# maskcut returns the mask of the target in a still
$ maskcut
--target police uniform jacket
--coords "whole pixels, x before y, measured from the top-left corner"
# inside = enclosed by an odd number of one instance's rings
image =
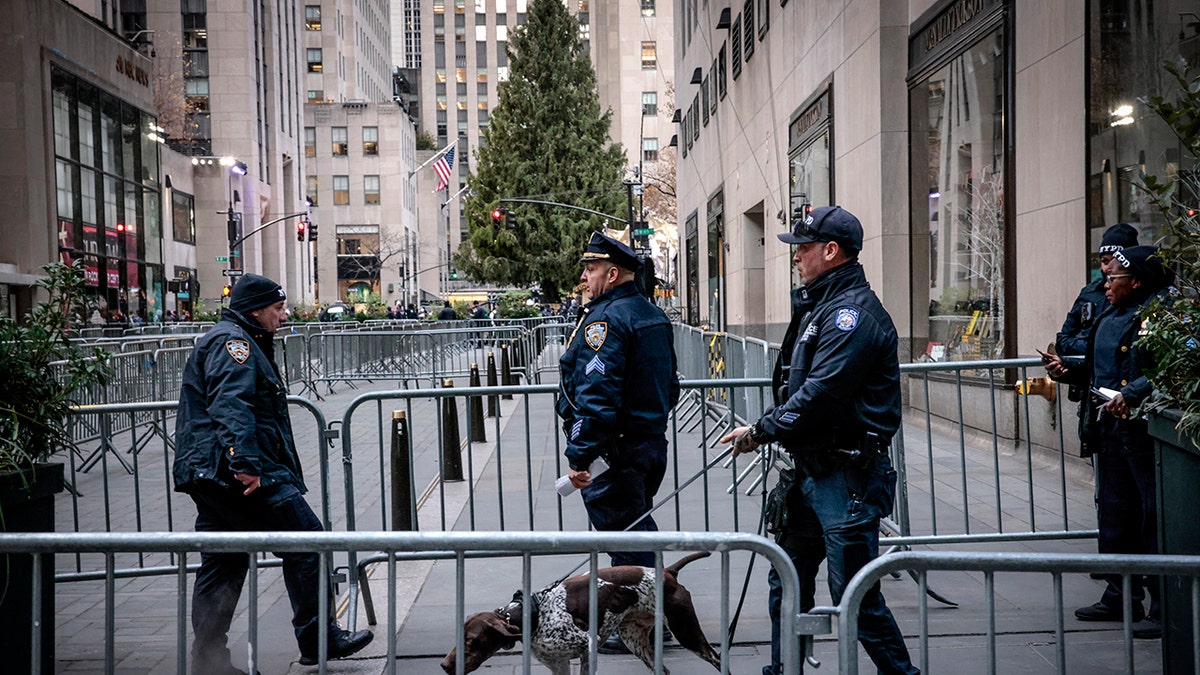
[[[256,474],[264,487],[276,484],[292,484],[302,492],[306,491],[296,450],[287,405],[287,393],[273,359],[273,336],[255,322],[226,307],[220,321],[198,341],[184,371],[176,426],[176,455],[173,471],[176,490],[186,492],[196,481],[211,480],[226,486],[236,483],[232,473]]]
[[[1138,348],[1136,343],[1142,325],[1141,308],[1154,297],[1165,297],[1170,294],[1168,288],[1145,294],[1142,299],[1127,307],[1108,306],[1096,321],[1089,334],[1083,367],[1070,367],[1063,379],[1067,383],[1089,387],[1105,387],[1119,391],[1130,408],[1134,408],[1143,403],[1154,389],[1143,369],[1148,365],[1148,355]],[[1154,449],[1148,433],[1146,420],[1135,416],[1115,420],[1105,412],[1102,416],[1100,410],[1105,401],[1090,393],[1084,396],[1080,420],[1080,436],[1083,456],[1092,456],[1100,447],[1100,434],[1107,428],[1106,421],[1115,425],[1121,451],[1129,453],[1150,452]],[[1098,382],[1094,377],[1100,360],[1108,360],[1103,366],[1104,371],[1111,373],[1114,381]],[[1116,349],[1097,348],[1098,342],[1103,345],[1113,345]]]
[[[668,418],[679,397],[679,385],[671,325],[663,311],[638,294],[635,283],[627,282],[605,292],[587,304],[560,360],[560,395],[556,405],[567,437],[566,455],[571,469],[586,470],[597,456],[605,454],[619,436],[661,436],[665,434]]]
[[[1086,353],[1088,336],[1098,317],[1108,308],[1109,304],[1105,295],[1104,280],[1103,276],[1083,287],[1068,314],[1056,339],[1056,349],[1058,354],[1064,356],[1081,356]]]
[[[829,270],[792,294],[793,314],[773,376],[775,403],[758,422],[758,430],[769,440],[777,441],[798,457],[806,451],[862,448],[869,431],[886,443],[897,431],[901,418],[901,395],[899,383],[898,338],[892,320],[868,284],[860,263],[850,262]]]

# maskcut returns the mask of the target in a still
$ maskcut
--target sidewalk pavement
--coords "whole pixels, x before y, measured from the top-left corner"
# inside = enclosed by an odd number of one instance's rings
[[[562,468],[560,432],[548,397],[502,401],[500,418],[487,420],[488,442],[468,445],[463,465],[474,486],[474,500],[469,499],[467,483],[437,483],[438,412],[430,401],[364,406],[363,410],[407,409],[415,440],[420,529],[497,530],[503,517],[506,529],[587,529],[586,516],[577,495],[559,500],[552,485]],[[909,500],[914,533],[927,534],[936,523],[939,533],[995,531],[999,520],[1006,531],[1021,531],[1033,517],[1044,530],[1047,517],[1068,520],[1072,529],[1094,528],[1090,475],[1083,470],[1058,471],[1057,460],[1025,455],[1022,447],[1005,447],[995,456],[990,439],[968,436],[967,462],[959,460],[957,431],[934,427],[932,459],[920,415],[905,421]],[[420,561],[397,564],[397,672],[430,674],[455,642],[454,561]],[[118,580],[115,609],[118,673],[174,672],[177,594],[174,576]],[[999,672],[1054,672],[1054,605],[1049,578],[1010,574],[995,581]],[[959,603],[958,609],[929,603],[929,672],[988,672],[984,634],[988,623],[982,573],[948,573],[929,578],[932,589]],[[57,670],[64,673],[102,672],[104,663],[104,595],[101,581],[58,585]],[[654,514],[661,529],[755,530],[760,496],[739,494],[733,513],[724,493],[734,472],[724,469],[684,491],[678,503]],[[1103,589],[1099,581],[1071,577],[1064,579],[1069,672],[1110,672],[1122,661],[1120,624],[1080,624],[1069,610],[1093,602]],[[315,667],[300,667],[290,627],[290,608],[278,569],[267,569],[259,579],[259,671],[265,675],[317,672]],[[351,424],[357,530],[377,529],[383,521],[384,464],[375,455],[384,456],[386,440],[375,424]],[[765,564],[759,559],[753,565],[730,659],[731,673],[757,674],[769,656]],[[467,560],[465,612],[469,614],[503,605],[521,585],[521,558]],[[112,530],[133,530],[131,514],[159,511],[172,514],[175,530],[189,531],[195,510],[184,495],[139,496],[137,490],[117,490],[111,495]],[[679,578],[690,590],[708,639],[719,643],[720,561],[717,555],[688,565]],[[353,658],[328,663],[330,673],[386,673],[386,564],[368,572],[379,617],[375,642]],[[884,593],[907,637],[913,659],[919,659],[919,588],[907,577],[883,579]],[[679,429],[675,446],[678,476],[670,471],[659,498],[717,453],[700,451],[700,430]],[[329,421],[340,419],[356,396],[395,389],[394,383],[341,384],[317,403]],[[316,427],[293,408],[294,427],[310,485],[309,502],[318,506]],[[960,550],[1095,552],[1094,540],[955,545]],[[566,573],[586,556],[533,557],[531,582],[536,589]],[[340,440],[330,455],[333,529],[345,530]],[[706,664],[673,643],[665,653],[665,664],[676,673],[710,672]],[[731,554],[731,611],[736,608],[751,556]],[[522,672],[520,646],[485,663],[487,673]],[[247,641],[247,602],[244,593],[229,639],[236,657]],[[604,673],[647,672],[633,656],[600,656]],[[1139,671],[1156,672],[1158,641],[1134,643]],[[836,641],[827,636],[817,639],[817,657],[825,664],[819,672],[837,671]],[[102,508],[81,512],[81,531],[105,531],[106,523]],[[142,453],[144,475],[162,475],[165,453]],[[80,476],[79,487],[95,494],[102,476]],[[60,523],[71,523],[70,500],[60,499]],[[59,571],[75,570],[75,557],[58,556]],[[818,605],[830,602],[822,576],[818,581]],[[354,621],[359,629],[367,625],[361,601]],[[1052,512],[1059,499],[1067,506],[1067,517]],[[1032,490],[1039,508],[1022,507]],[[529,495],[522,477],[528,470],[533,478]],[[860,653],[863,673],[874,669]],[[993,491],[1001,493],[998,505],[988,502]]]

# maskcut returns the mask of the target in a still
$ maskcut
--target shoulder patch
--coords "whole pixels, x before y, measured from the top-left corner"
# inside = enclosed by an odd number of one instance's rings
[[[859,314],[859,310],[849,307],[844,307],[837,310],[835,322],[836,328],[841,331],[848,332],[853,330],[857,325]]]
[[[247,360],[250,354],[250,346],[248,341],[239,339],[233,339],[225,343],[226,350],[233,359],[240,364],[244,364]]]
[[[597,351],[603,346],[607,336],[607,322],[596,322],[585,327],[584,332],[585,343],[594,350]]]

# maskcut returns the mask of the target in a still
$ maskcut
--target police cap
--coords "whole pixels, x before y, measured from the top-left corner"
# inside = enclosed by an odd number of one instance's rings
[[[802,217],[795,217],[791,232],[778,234],[778,239],[789,244],[802,244],[812,242],[825,242],[834,241],[843,247],[855,251],[861,251],[863,242],[863,230],[860,222],[854,215],[839,206],[823,206]]]
[[[592,233],[591,238],[579,263],[585,263],[597,261],[607,261],[619,267],[635,272],[640,266],[640,262],[637,256],[630,247],[621,242],[596,231]]]

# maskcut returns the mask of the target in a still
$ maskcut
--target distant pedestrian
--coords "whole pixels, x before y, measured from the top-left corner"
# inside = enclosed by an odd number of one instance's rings
[[[455,320],[459,317],[451,305],[451,301],[446,300],[443,307],[437,315],[437,320]]]
[[[285,292],[276,282],[258,275],[246,274],[237,282],[221,320],[198,341],[183,374],[176,428],[176,453],[173,470],[175,490],[189,494],[197,506],[196,532],[281,531],[318,532],[325,529],[302,495],[306,492],[287,407],[287,391],[274,360],[274,335],[287,316]],[[192,623],[194,634],[191,672],[197,675],[242,673],[232,665],[226,639],[248,569],[249,556],[238,552],[203,552],[193,591]],[[278,553],[283,562],[283,574],[293,613],[292,622],[302,665],[317,664],[320,633],[325,630],[330,660],[351,655],[366,646],[374,635],[368,631],[349,632],[338,627],[331,611],[329,625],[319,626],[319,595],[322,588],[333,598],[332,584],[320,574],[320,554],[313,552]]]

